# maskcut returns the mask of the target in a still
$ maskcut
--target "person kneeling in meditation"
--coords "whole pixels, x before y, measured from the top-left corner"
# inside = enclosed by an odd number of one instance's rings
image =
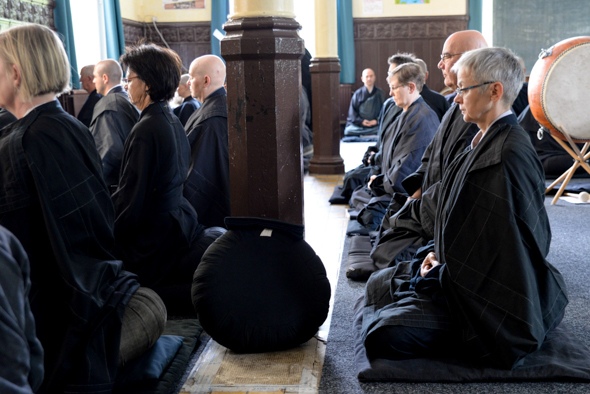
[[[453,68],[458,75],[457,101],[466,122],[476,123],[480,129],[470,146],[451,163],[443,176],[436,216],[434,241],[419,250],[412,261],[399,263],[393,267],[374,273],[367,283],[364,303],[362,333],[368,357],[395,359],[434,356],[442,351],[463,352],[468,358],[504,368],[512,368],[520,364],[525,356],[540,348],[548,331],[560,324],[568,301],[564,280],[559,272],[546,260],[551,238],[550,226],[544,204],[544,178],[542,166],[525,131],[520,127],[510,109],[525,79],[521,67],[514,53],[502,48],[486,48],[470,51],[463,55]]]
[[[139,119],[131,131],[125,143],[118,188],[112,197],[117,215],[114,229],[116,241],[127,269],[137,274],[142,285],[148,286],[158,293],[165,303],[169,313],[178,314],[194,314],[190,292],[194,272],[208,246],[226,230],[217,227],[206,228],[198,222],[197,213],[183,195],[183,186],[189,171],[190,147],[184,128],[166,102],[172,98],[180,80],[181,70],[181,61],[178,55],[171,50],[153,45],[141,45],[127,51],[120,59],[122,66],[127,69],[126,89],[130,100],[141,112]]]

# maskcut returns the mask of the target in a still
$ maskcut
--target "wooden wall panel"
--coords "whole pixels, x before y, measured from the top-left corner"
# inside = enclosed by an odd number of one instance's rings
[[[376,86],[388,93],[388,88],[386,79],[388,67],[387,60],[390,56],[398,52],[410,52],[422,59],[427,63],[430,75],[427,83],[432,90],[441,91],[444,87],[442,75],[437,67],[444,42],[448,36],[454,32],[467,29],[468,15],[459,15],[457,16],[417,17],[371,18],[358,18],[353,20],[354,28],[356,80],[353,86],[353,91],[363,85],[360,79],[363,68],[372,68],[376,74]]]
[[[210,32],[210,22],[161,22],[157,23],[158,29],[172,50],[177,52],[183,61],[184,71],[186,73],[192,60],[199,56],[211,53]],[[125,45],[133,45],[144,39],[148,42],[164,46],[164,43],[152,23],[144,23],[123,19],[125,38]]]

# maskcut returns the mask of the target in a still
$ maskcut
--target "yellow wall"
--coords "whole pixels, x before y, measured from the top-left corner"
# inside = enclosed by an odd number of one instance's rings
[[[430,4],[395,4],[395,0],[382,0],[383,6],[382,5],[383,13],[380,15],[363,15],[363,0],[353,0],[353,18],[389,17],[426,16],[453,15],[463,15],[467,13],[467,0],[430,0]]]
[[[184,22],[211,21],[211,0],[205,0],[205,9],[189,10],[164,10],[163,4],[162,0],[120,0],[120,4],[121,14],[123,18],[142,22],[152,22],[152,18],[156,17],[158,22]]]

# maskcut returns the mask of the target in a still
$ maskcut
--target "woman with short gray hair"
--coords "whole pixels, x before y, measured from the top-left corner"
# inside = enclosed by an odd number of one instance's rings
[[[563,277],[546,259],[549,249],[551,233],[544,202],[544,176],[542,167],[527,134],[518,124],[510,109],[523,80],[522,69],[512,52],[502,48],[485,48],[466,53],[455,66],[458,76],[457,102],[466,121],[476,123],[480,129],[469,147],[448,166],[441,182],[434,225],[434,241],[418,251],[412,260],[372,274],[366,286],[362,333],[369,358],[393,358],[432,357],[438,352],[506,368],[512,368],[520,364],[522,359],[541,347],[548,332],[561,322],[568,299]]]

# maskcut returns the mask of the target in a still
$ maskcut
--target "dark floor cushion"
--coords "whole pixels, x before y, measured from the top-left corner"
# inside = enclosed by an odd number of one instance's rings
[[[327,316],[330,297],[330,287],[323,264],[312,248],[303,239],[303,227],[271,219],[247,218],[226,218],[227,232],[208,248],[195,272],[192,289],[192,300],[200,322],[207,333],[220,344],[236,352],[263,352],[287,349],[303,343],[313,337]]]
[[[539,350],[526,357],[522,365],[511,370],[499,369],[478,364],[472,361],[460,358],[453,354],[437,358],[419,358],[403,360],[367,359],[365,347],[361,337],[363,296],[361,296],[354,307],[356,311],[353,325],[354,335],[355,358],[354,362],[358,378],[362,382],[510,382],[537,381],[570,381],[590,382],[590,350],[573,335],[567,326],[563,323],[550,333],[547,339]]]
[[[346,272],[346,276],[350,279],[360,281],[366,281],[372,273],[378,270],[370,256],[372,245],[369,236],[358,236],[352,236],[348,256],[348,264]]]
[[[348,204],[349,198],[351,197],[347,197],[342,194],[343,192],[343,185],[336,185],[334,189],[333,193],[329,200],[330,204]]]

